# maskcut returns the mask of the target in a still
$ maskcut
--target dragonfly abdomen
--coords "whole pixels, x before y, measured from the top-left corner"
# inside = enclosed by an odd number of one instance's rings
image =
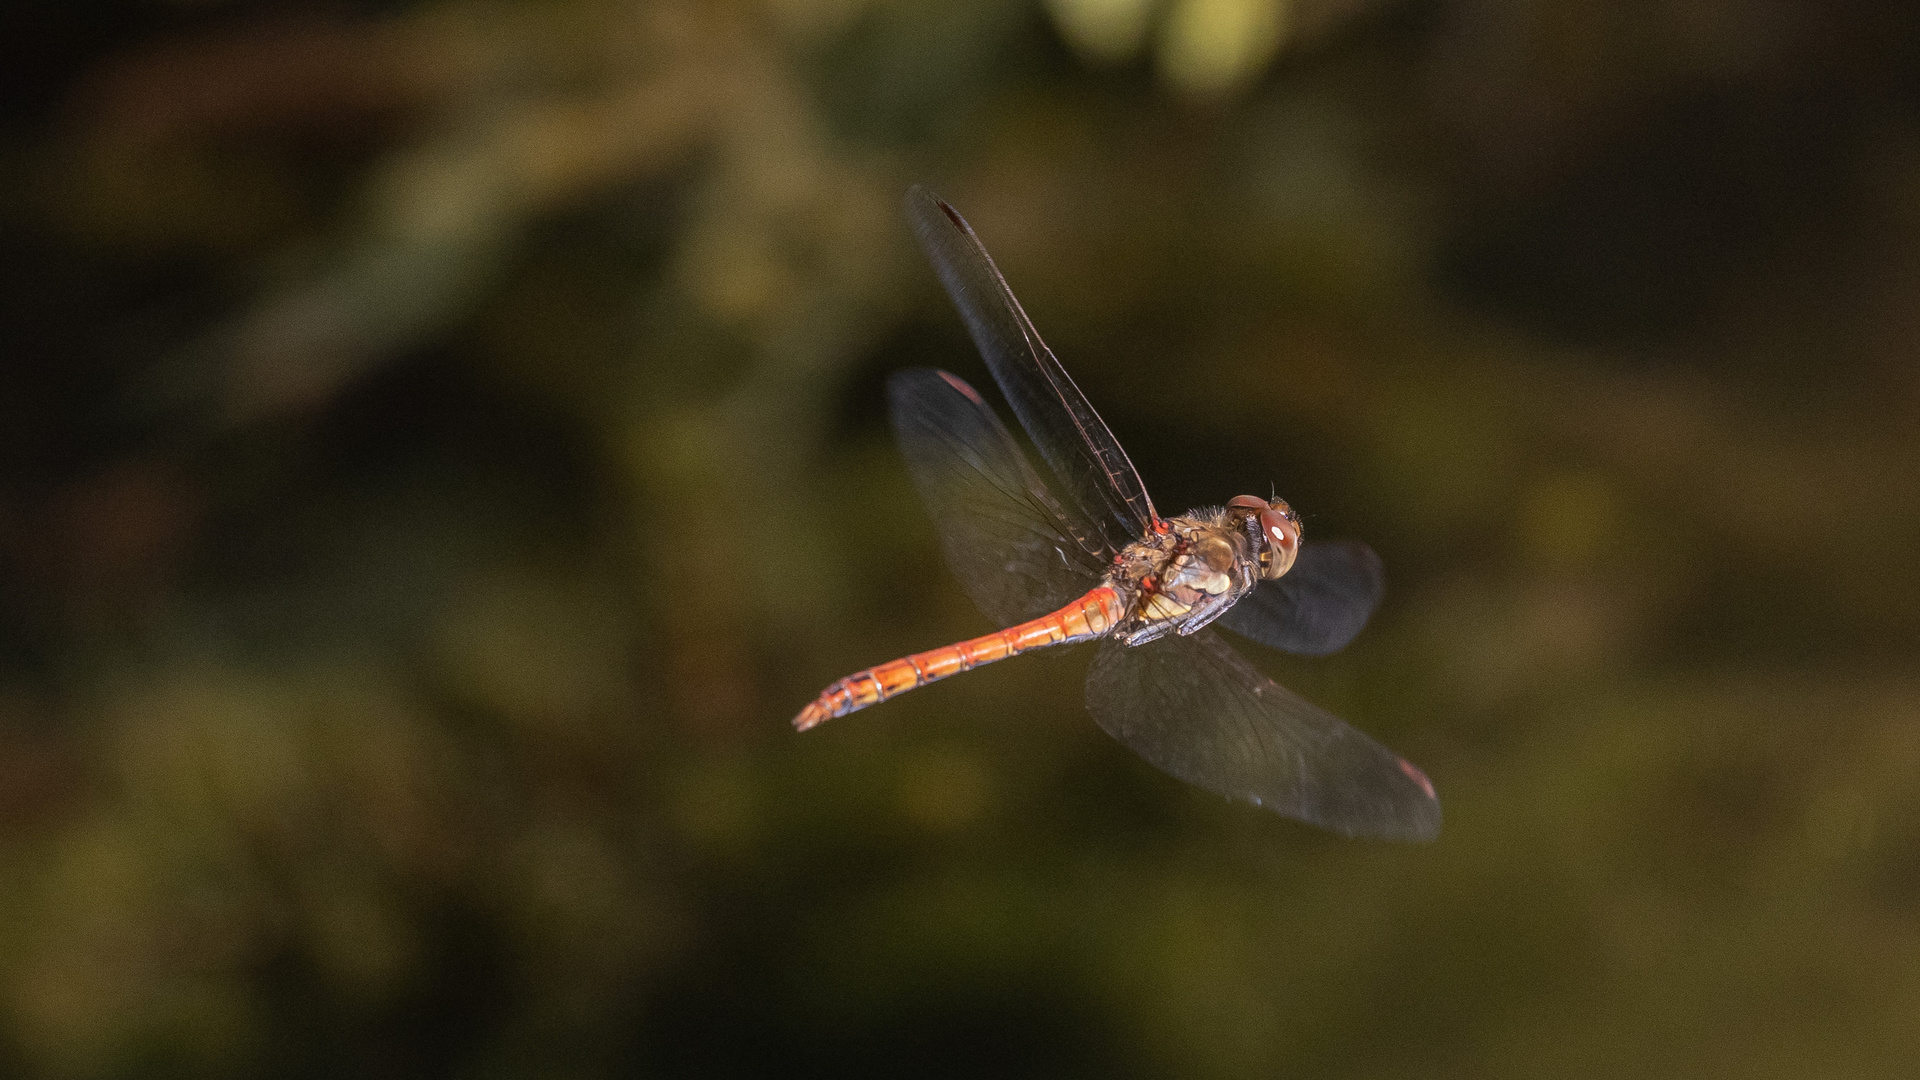
[[[793,720],[796,728],[803,731],[825,721],[881,702],[916,687],[1039,648],[1079,642],[1107,636],[1125,615],[1125,606],[1115,589],[1105,585],[1095,588],[1059,610],[997,632],[895,660],[856,673],[831,684]]]

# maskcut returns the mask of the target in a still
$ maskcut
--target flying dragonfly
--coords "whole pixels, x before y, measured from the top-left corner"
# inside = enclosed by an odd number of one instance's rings
[[[1360,542],[1305,542],[1300,518],[1284,500],[1244,495],[1173,517],[1160,517],[1127,454],[1039,335],[972,228],[953,207],[918,185],[905,199],[909,221],[1004,396],[1058,486],[1049,486],[978,391],[951,373],[924,368],[899,371],[888,381],[890,420],[916,486],[935,522],[947,561],[972,599],[1003,630],[872,667],[831,684],[793,720],[801,731],[946,677],[1040,648],[1102,641],[1087,678],[1088,709],[1104,730],[1152,764],[1185,781],[1345,835],[1421,841],[1437,836],[1442,814],[1433,786],[1419,769],[1336,717],[1269,679],[1209,627],[1213,622],[1251,640],[1297,654],[1324,655],[1343,649],[1364,626],[1383,594],[1383,573],[1376,553]]]

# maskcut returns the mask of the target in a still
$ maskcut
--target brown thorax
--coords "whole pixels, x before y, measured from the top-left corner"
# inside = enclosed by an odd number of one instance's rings
[[[1258,582],[1260,570],[1252,536],[1223,510],[1204,510],[1161,521],[1163,529],[1127,547],[1117,558],[1106,580],[1124,599],[1129,615],[1115,630],[1115,636],[1130,646],[1145,643],[1172,631],[1189,634],[1215,619]]]

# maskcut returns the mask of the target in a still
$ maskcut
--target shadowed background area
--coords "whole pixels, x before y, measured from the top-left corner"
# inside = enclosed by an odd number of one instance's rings
[[[435,0],[126,0],[10,9],[0,27],[0,1074],[68,1078],[168,1077],[1901,1077],[1920,1049],[1920,18],[1899,2],[1467,0]],[[1419,763],[1441,791],[1447,825],[1431,847],[1348,842],[1179,784],[1104,738],[1083,709],[1087,649],[1001,664],[796,736],[787,722],[825,683],[866,665],[989,630],[948,572],[884,424],[885,376],[919,364],[990,383],[899,211],[916,180],[962,208],[1167,511],[1277,489],[1316,536],[1365,538],[1386,563],[1388,599],[1352,649],[1322,661],[1245,648],[1262,668]]]

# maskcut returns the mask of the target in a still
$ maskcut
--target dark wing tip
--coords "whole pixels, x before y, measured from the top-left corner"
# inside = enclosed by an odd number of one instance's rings
[[[922,384],[936,377],[976,406],[988,407],[985,399],[965,380],[945,370],[925,367],[912,367],[897,370],[888,377],[887,384],[890,402],[896,402],[917,392]]]
[[[1422,770],[1403,758],[1396,758],[1400,772],[1419,789],[1417,793],[1410,791],[1395,809],[1394,819],[1374,834],[1386,839],[1407,842],[1431,842],[1438,837],[1442,822],[1442,810],[1433,784]]]
[[[1398,761],[1399,767],[1403,773],[1420,787],[1428,799],[1437,801],[1435,790],[1431,782],[1421,770],[1403,758]]]
[[[914,184],[908,189],[906,200],[910,206],[917,202],[927,202],[932,204],[962,233],[969,236],[973,235],[971,228],[962,215],[948,202],[925,186],[920,184]]]
[[[1436,840],[1441,830],[1442,809],[1433,785],[1419,769],[1403,759],[1395,758],[1400,771],[1413,786],[1357,806],[1317,807],[1269,801],[1256,794],[1242,793],[1239,797],[1257,807],[1270,810],[1351,839],[1369,839],[1403,843],[1427,843]]]
[[[1394,842],[1423,843],[1434,841],[1441,831],[1443,813],[1434,784],[1423,771],[1409,761],[1367,739],[1378,754],[1373,761],[1390,771],[1375,773],[1376,782],[1363,791],[1349,789],[1350,798],[1333,798],[1301,815],[1305,820],[1350,837],[1364,837]]]
[[[926,204],[931,204],[944,210],[950,210],[949,205],[945,200],[925,186],[920,184],[915,184],[909,187],[904,200],[910,209]]]
[[[975,404],[985,405],[985,400],[977,391],[962,379],[944,370],[937,370],[936,374],[947,383]]]

